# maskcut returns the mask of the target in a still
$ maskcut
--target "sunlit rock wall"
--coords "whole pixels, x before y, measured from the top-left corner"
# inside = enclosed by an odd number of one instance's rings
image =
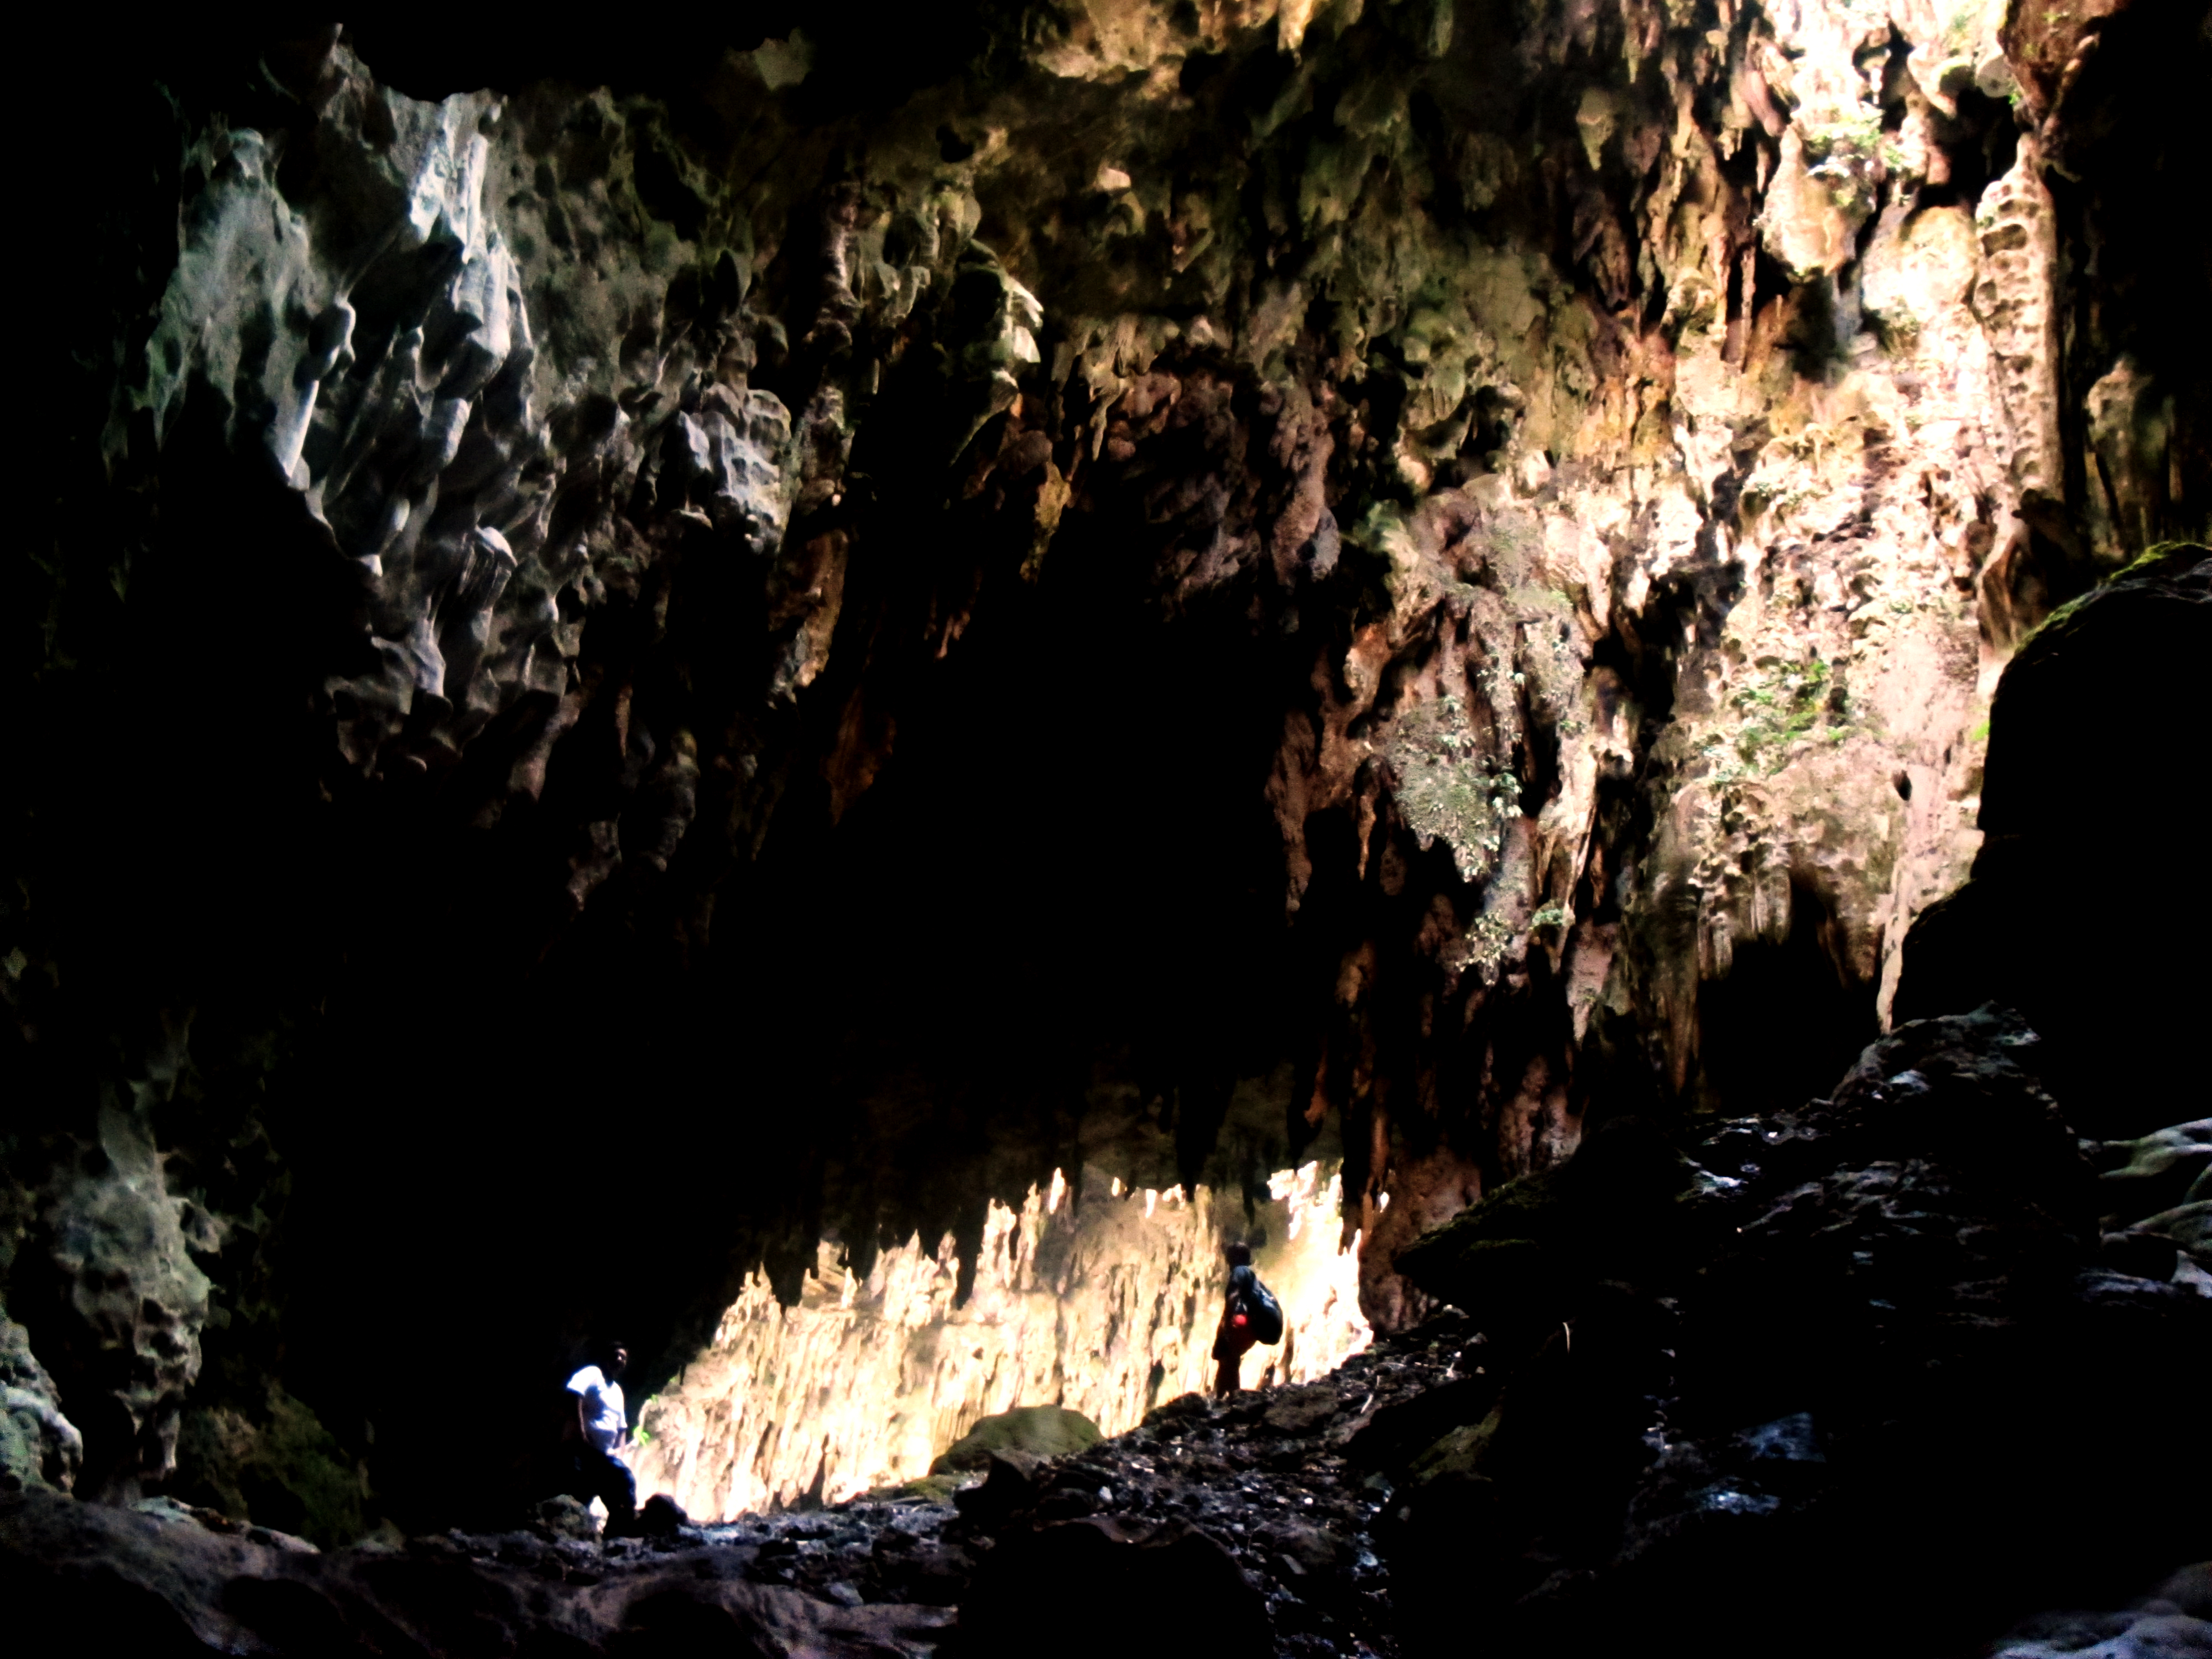
[[[827,1243],[796,1306],[782,1306],[763,1277],[753,1275],[703,1353],[639,1413],[641,1442],[634,1459],[641,1492],[670,1492],[694,1516],[730,1516],[813,1495],[830,1503],[926,1473],[933,1458],[981,1417],[1020,1405],[1056,1403],[1085,1413],[1109,1435],[1133,1426],[1152,1405],[1211,1383],[1210,1346],[1225,1285],[1222,1244],[1237,1237],[1254,1241],[1255,1267],[1285,1306],[1287,1330],[1279,1347],[1255,1349],[1243,1366],[1248,1388],[1306,1380],[1328,1372],[1369,1340],[1358,1304],[1356,1249],[1340,1248],[1341,1180],[1312,1164],[1277,1175],[1249,1218],[1234,1195],[1127,1188],[1092,1168],[1076,1194],[1057,1173],[1048,1191],[1031,1190],[1019,1210],[993,1204],[969,1298],[955,1305],[959,1268],[952,1237],[927,1249],[919,1237],[880,1255],[864,1280],[846,1272],[838,1247]]]

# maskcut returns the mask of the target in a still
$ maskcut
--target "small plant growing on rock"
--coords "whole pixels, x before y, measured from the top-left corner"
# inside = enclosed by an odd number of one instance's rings
[[[1479,974],[1486,985],[1495,984],[1514,934],[1510,924],[1492,913],[1486,912],[1479,915],[1445,957],[1446,964],[1462,972],[1470,967]]]
[[[1864,112],[1836,121],[1811,127],[1804,131],[1805,151],[1816,162],[1861,160],[1875,155],[1883,137],[1879,113]]]
[[[1717,737],[1702,750],[1714,781],[1725,785],[1745,776],[1771,776],[1786,764],[1791,747],[1838,713],[1841,687],[1832,683],[1828,663],[1816,656],[1803,663],[1784,663],[1735,690],[1729,702],[1744,718],[1734,733]],[[1839,741],[1845,730],[1838,725],[1829,734]]]
[[[1519,812],[1520,781],[1511,770],[1491,757],[1479,754],[1473,734],[1464,729],[1460,699],[1449,695],[1409,711],[1397,724],[1384,751],[1398,777],[1397,804],[1407,823],[1426,845],[1441,836],[1451,848],[1462,880],[1480,881],[1495,865],[1504,822]]]
[[[1972,45],[1983,8],[1978,0],[1962,0],[1949,10],[1942,27],[1941,41],[1948,55],[1958,56],[1965,54]]]

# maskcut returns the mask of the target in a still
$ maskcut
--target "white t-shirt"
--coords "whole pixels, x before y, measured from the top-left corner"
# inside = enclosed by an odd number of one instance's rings
[[[599,1367],[588,1364],[574,1374],[566,1385],[567,1391],[583,1397],[586,1437],[594,1448],[608,1453],[616,1450],[627,1424],[623,1392],[618,1384],[605,1378]]]

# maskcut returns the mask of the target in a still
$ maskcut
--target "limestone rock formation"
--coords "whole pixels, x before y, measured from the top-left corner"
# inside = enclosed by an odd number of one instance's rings
[[[168,1478],[189,1402],[191,1501],[222,1500],[289,1400],[318,1462],[420,1524],[538,1498],[528,1404],[456,1438],[436,1389],[392,1398],[362,1342],[416,1340],[472,1391],[526,1403],[595,1326],[635,1326],[641,1394],[676,1401],[734,1309],[795,1330],[825,1243],[860,1284],[892,1257],[969,1305],[994,1220],[1059,1170],[1260,1207],[1273,1171],[1339,1166],[1364,1321],[1387,1332],[1432,1311],[1400,1253],[1484,1193],[1567,1167],[1588,1122],[1793,1110],[1890,1024],[2002,1001],[2027,1013],[2075,1129],[2127,1139],[2166,1125],[2197,924],[2057,848],[2166,814],[2183,696],[2135,686],[2039,737],[1989,699],[2068,702],[2073,662],[2182,664],[2202,623],[2202,565],[2157,545],[2207,535],[2207,347],[2193,106],[2209,47],[2181,7],[1841,0],[1062,2],[834,29],[745,14],[672,45],[364,28],[283,40],[199,27],[102,42],[102,119],[62,99],[47,222],[83,226],[40,333],[38,520],[7,565],[6,1072],[5,1294],[85,1445],[81,1490],[125,1498]],[[805,1493],[825,1455],[768,1469],[725,1433],[712,1485]],[[1154,1398],[1149,1359],[1102,1376],[1117,1426]],[[2200,1236],[2164,1210],[2128,1219],[2138,1253]],[[1944,894],[1995,919],[1943,957]],[[2080,644],[2095,617],[2139,612],[2159,635]],[[1856,1218],[1893,1200],[1878,1182],[1829,1195]],[[1012,1403],[963,1371],[959,1417]],[[2044,786],[2002,744],[2048,744]]]
[[[2058,1654],[2095,1653],[2100,1645],[2117,1656],[2154,1655],[2163,1650],[2184,1653],[2212,1650],[2212,1570],[2201,1563],[2175,1572],[2125,1608],[2109,1610],[2053,1610],[2027,1619],[2000,1644],[1992,1644],[1992,1659],[2051,1659]]]
[[[1687,1151],[1595,1134],[1553,1180],[1502,1188],[1474,1212],[1510,1213],[1520,1233],[1563,1238],[1627,1170],[1668,1170],[1678,1197],[1643,1217],[1639,1254],[1561,1260],[1535,1288],[1384,1338],[1316,1382],[1229,1401],[1176,1398],[1131,1431],[1054,1459],[1003,1450],[963,1504],[866,1501],[610,1542],[573,1536],[552,1516],[489,1535],[459,1532],[321,1555],[214,1529],[176,1504],[136,1515],[33,1491],[0,1499],[9,1601],[157,1652],[258,1644],[267,1651],[669,1650],[739,1640],[830,1653],[1012,1653],[1086,1599],[1066,1650],[1324,1654],[1459,1653],[1474,1627],[1498,1652],[1530,1656],[1690,1638],[1719,1655],[1961,1651],[2011,1626],[2016,1651],[2079,1650],[2076,1632],[2181,1653],[2205,1638],[2203,1568],[2179,1574],[2128,1613],[2035,1614],[2055,1601],[2110,1607],[2146,1579],[2142,1563],[2202,1559],[2206,1452],[2187,1432],[2212,1322],[2212,1294],[2139,1276],[2099,1227],[2112,1196],[2037,1074],[2039,1042],[2015,1017],[1995,1012],[1911,1023],[1869,1048],[1829,1096],[1792,1113],[1730,1123]],[[2130,1169],[2200,1143],[2191,1125],[2137,1145]]]
[[[176,1471],[166,1484],[168,1492],[243,1526],[258,1522],[330,1547],[353,1542],[375,1529],[365,1471],[308,1407],[273,1383],[264,1396],[232,1404],[203,1402],[185,1413],[179,1431]]]
[[[189,1199],[171,1195],[154,1133],[153,1105],[175,1085],[177,1054],[155,1054],[144,1077],[100,1100],[93,1136],[64,1144],[36,1193],[35,1243],[18,1255],[12,1275],[15,1308],[38,1332],[36,1355],[25,1347],[21,1408],[43,1425],[32,1443],[48,1441],[57,1469],[83,1479],[87,1495],[134,1499],[141,1476],[158,1480],[172,1471],[185,1393],[200,1370],[199,1336],[208,1313],[210,1280],[193,1258],[218,1243],[221,1224]],[[67,1490],[70,1478],[44,1480]]]
[[[634,1462],[643,1491],[665,1490],[690,1514],[719,1521],[806,1500],[834,1502],[951,1471],[981,1469],[983,1452],[1006,1447],[1045,1455],[1081,1449],[1058,1439],[974,1442],[975,1433],[1025,1411],[1113,1433],[1133,1427],[1155,1404],[1212,1385],[1210,1347],[1226,1285],[1224,1237],[1255,1238],[1255,1264],[1285,1309],[1285,1340],[1247,1358],[1242,1381],[1253,1389],[1308,1381],[1332,1371],[1370,1339],[1358,1308],[1358,1256],[1341,1243],[1341,1181],[1313,1164],[1277,1177],[1267,1201],[1249,1212],[1202,1186],[1187,1200],[1178,1188],[1126,1190],[1091,1166],[1077,1188],[1060,1176],[1015,1210],[993,1206],[964,1302],[954,1239],[881,1251],[865,1275],[827,1243],[796,1304],[785,1308],[764,1279],[752,1279],[705,1346],[637,1413],[644,1440]]]
[[[2173,1416],[2212,1306],[2188,1283],[2136,1277],[2142,1260],[2100,1242],[2096,1179],[2032,1067],[2038,1039],[2015,1020],[1985,1013],[1909,1024],[1874,1047],[1828,1101],[1722,1131],[1677,1180],[1678,1200],[1642,1228],[1640,1272],[1616,1256],[1570,1265],[1513,1297],[1485,1297],[1498,1311],[1485,1361],[1510,1366],[1494,1406],[1402,1467],[1409,1492],[1391,1534],[1405,1617],[1440,1622],[1443,1564],[1470,1556],[1494,1564],[1474,1592],[1527,1651],[1685,1616],[1726,1584],[1735,1612],[1729,1650],[1757,1651],[1822,1583],[1885,1581],[1883,1593],[1830,1633],[1791,1638],[1805,1651],[1848,1650],[1915,1604],[1984,1619],[2007,1597],[2027,1599],[2062,1556],[2076,1578],[2203,1550],[2205,1534],[2165,1471],[2124,1476],[2121,1445]],[[1502,1189],[1473,1213],[1527,1207],[1571,1235],[1577,1193],[1563,1187],[1539,1200]],[[2116,1529],[2091,1543],[2070,1518],[2086,1509]],[[1415,1255],[1408,1271],[1448,1273],[1449,1255]],[[1909,1518],[1892,1507],[1900,1481],[1916,1493]],[[1599,1527],[1588,1506],[1616,1504],[1615,1518]],[[2043,1451],[2024,1468],[2018,1448],[2033,1438]]]
[[[58,1407],[55,1383],[33,1353],[24,1328],[0,1316],[0,1488],[11,1492],[38,1486],[68,1492],[74,1484],[82,1456],[82,1437]]]

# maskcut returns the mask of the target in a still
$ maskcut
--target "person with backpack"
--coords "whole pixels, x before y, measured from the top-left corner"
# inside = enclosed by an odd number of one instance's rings
[[[1227,1298],[1212,1352],[1218,1365],[1213,1393],[1219,1398],[1234,1395],[1241,1387],[1239,1373],[1243,1355],[1255,1344],[1274,1345],[1283,1334],[1283,1314],[1279,1302],[1259,1279],[1251,1265],[1250,1247],[1239,1242],[1225,1248],[1230,1270]]]

